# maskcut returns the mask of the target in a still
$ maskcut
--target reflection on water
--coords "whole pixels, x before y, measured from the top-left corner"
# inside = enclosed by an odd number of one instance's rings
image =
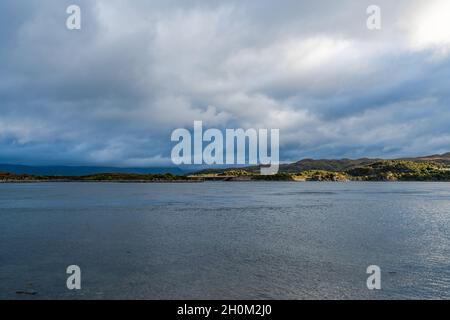
[[[212,182],[195,184],[119,184],[97,183],[17,184],[0,184],[0,298],[15,299],[61,298],[92,299],[112,298],[167,299],[201,298],[206,299],[304,299],[450,298],[450,183],[366,183]],[[82,268],[82,290],[74,292],[66,289],[66,266],[77,264]],[[380,265],[382,272],[382,291],[369,291],[366,287],[366,267],[373,264]]]

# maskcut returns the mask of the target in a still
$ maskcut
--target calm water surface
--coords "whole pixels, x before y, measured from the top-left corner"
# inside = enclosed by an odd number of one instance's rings
[[[0,298],[7,299],[117,299],[313,299],[450,298],[450,183],[369,183],[209,182],[189,184],[58,183],[50,184],[0,184]],[[74,292],[66,289],[66,267],[73,264],[80,265],[82,272],[82,289]],[[373,264],[380,266],[382,271],[382,291],[369,291],[366,286],[366,267]],[[36,291],[34,296],[15,293],[18,291]]]

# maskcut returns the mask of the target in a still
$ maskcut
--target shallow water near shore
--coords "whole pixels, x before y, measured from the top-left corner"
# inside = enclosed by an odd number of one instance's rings
[[[299,183],[287,182],[208,182],[195,184],[81,183],[0,184],[0,299],[318,299],[403,299],[418,298],[431,299],[450,298],[450,183],[316,182]],[[82,290],[71,291],[66,288],[66,267],[77,264],[82,269]],[[380,265],[382,289],[371,291],[366,286],[368,265]]]

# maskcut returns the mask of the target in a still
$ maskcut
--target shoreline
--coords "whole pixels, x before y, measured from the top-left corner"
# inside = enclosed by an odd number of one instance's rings
[[[54,180],[0,180],[0,184],[28,184],[51,183],[116,183],[139,184],[181,184],[213,182],[234,182],[236,183],[249,182],[253,183],[258,182],[278,182],[301,183],[312,183],[310,182],[319,183],[371,183],[416,183],[420,182],[427,183],[450,183],[450,180],[353,180],[343,181],[323,180],[319,181],[313,180],[306,181],[302,180],[269,180],[259,179],[255,180],[245,179],[209,179],[187,180],[164,181],[164,180],[157,181],[143,180],[64,180],[56,179]]]
[[[204,180],[180,180],[172,181],[168,180],[164,181],[164,180],[159,181],[141,180],[71,180],[69,179],[65,180],[57,179],[52,180],[9,180],[5,181],[5,180],[0,181],[0,184],[6,184],[13,183],[17,184],[21,183],[25,184],[42,183],[143,183],[199,183],[204,182]]]

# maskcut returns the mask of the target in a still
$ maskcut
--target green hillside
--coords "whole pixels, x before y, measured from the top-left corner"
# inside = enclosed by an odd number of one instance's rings
[[[372,159],[367,158],[354,160],[349,159],[335,160],[320,160],[306,159],[293,163],[280,165],[280,169],[278,174],[273,176],[259,176],[259,167],[256,166],[238,169],[220,170],[206,170],[199,173],[195,176],[212,178],[227,177],[229,181],[232,177],[240,178],[245,177],[249,180],[316,181],[450,181],[450,154],[448,154],[425,157],[392,160]]]

